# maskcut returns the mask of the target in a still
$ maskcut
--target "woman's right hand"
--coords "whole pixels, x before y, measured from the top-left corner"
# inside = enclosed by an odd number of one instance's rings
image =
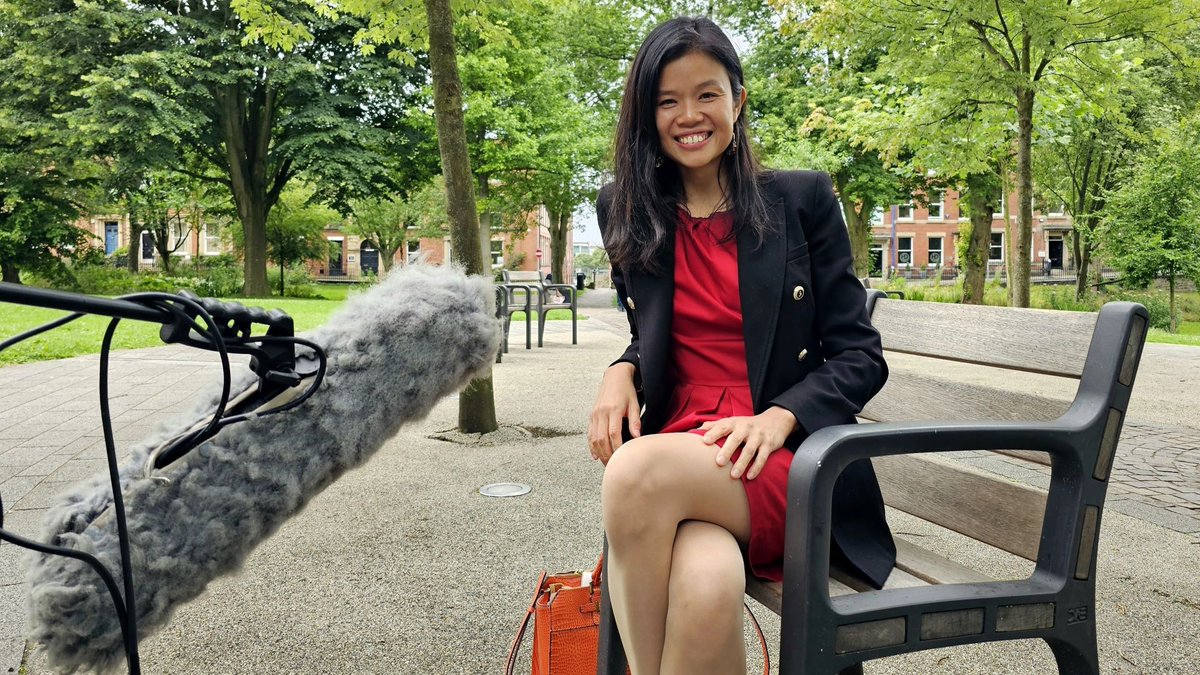
[[[589,444],[592,456],[606,465],[611,456],[622,443],[622,420],[628,418],[630,431],[633,437],[640,437],[640,409],[634,384],[635,365],[627,362],[619,362],[609,367],[604,373],[599,393],[590,417],[588,435]]]

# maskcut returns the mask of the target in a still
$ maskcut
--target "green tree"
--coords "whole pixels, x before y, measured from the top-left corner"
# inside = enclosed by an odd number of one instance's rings
[[[445,183],[440,176],[432,179],[406,199],[396,195],[389,199],[376,198],[354,201],[351,205],[353,214],[344,229],[372,242],[379,251],[384,275],[391,268],[396,252],[403,248],[409,239],[428,237],[442,237],[448,226]]]
[[[1001,107],[1016,130],[1016,191],[1018,199],[1018,229],[1010,256],[1015,262],[1010,281],[1014,304],[1028,307],[1033,187],[1032,155],[1035,110],[1047,114],[1059,99],[1081,97],[1102,106],[1108,88],[1135,65],[1120,49],[1140,38],[1154,38],[1165,44],[1194,27],[1197,12],[1193,0],[1170,3],[1148,3],[1137,0],[1111,0],[1103,4],[1062,2],[1058,0],[945,0],[916,4],[899,0],[838,0],[821,4],[815,13],[795,12],[831,50],[877,51],[881,55],[875,70],[898,83],[917,82],[907,98],[915,105],[932,91],[931,83],[947,91],[945,98],[979,106]],[[788,5],[798,8],[805,3],[792,2]]]
[[[421,71],[392,56],[396,49],[380,49],[365,55],[354,41],[364,22],[352,17],[338,17],[297,0],[272,3],[273,12],[306,29],[308,38],[282,50],[245,37],[248,26],[239,19],[230,0],[75,3],[52,0],[12,0],[21,69],[11,74],[26,87],[42,86],[56,94],[45,112],[63,115],[89,153],[151,167],[184,169],[183,148],[221,170],[216,177],[205,170],[195,174],[228,187],[244,232],[246,295],[266,295],[266,219],[290,180],[301,174],[322,190],[322,198],[341,203],[389,186],[406,165],[394,159],[413,156],[404,149],[414,138],[404,131]],[[67,64],[59,74],[49,64]]]
[[[1200,115],[1195,114],[1157,135],[1158,144],[1134,167],[1118,189],[1106,195],[1108,200],[1101,232],[1102,249],[1108,259],[1122,271],[1127,282],[1145,285],[1164,276],[1168,282],[1170,302],[1170,332],[1176,332],[1176,288],[1178,280],[1186,278],[1200,284],[1200,156],[1195,151],[1200,145]]]
[[[284,297],[286,270],[292,265],[325,258],[329,255],[329,242],[324,235],[324,230],[332,224],[339,224],[342,219],[336,211],[326,206],[313,202],[315,190],[309,186],[294,185],[282,194],[276,207],[272,210],[267,222],[268,256],[280,269],[279,295]]]
[[[864,88],[858,61],[862,55],[828,53],[803,30],[771,30],[743,24],[743,28],[759,36],[746,63],[748,107],[756,137],[767,164],[778,169],[818,169],[830,173],[847,223],[857,275],[864,277],[871,275],[870,242],[872,221],[876,208],[892,203],[916,186],[888,164],[851,124],[868,93]],[[784,23],[787,17],[786,13],[759,15],[766,25]]]

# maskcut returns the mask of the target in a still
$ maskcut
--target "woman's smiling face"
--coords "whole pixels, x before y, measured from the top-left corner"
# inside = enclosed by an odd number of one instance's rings
[[[705,53],[695,51],[670,62],[663,68],[659,83],[656,105],[656,124],[663,154],[678,164],[684,173],[719,165],[721,158],[733,139],[734,125],[745,99],[745,90],[734,96],[728,74],[720,62]]]

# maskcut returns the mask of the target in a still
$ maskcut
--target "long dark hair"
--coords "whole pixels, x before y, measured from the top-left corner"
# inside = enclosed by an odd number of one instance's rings
[[[704,53],[719,62],[728,74],[735,100],[745,88],[742,64],[730,40],[714,22],[706,18],[679,17],[657,26],[640,46],[626,80],[615,137],[614,160],[615,178],[606,232],[606,247],[613,264],[627,270],[634,269],[655,274],[662,270],[661,257],[675,231],[678,208],[686,204],[677,164],[662,155],[656,121],[656,104],[661,73],[667,64],[692,52]],[[732,126],[736,153],[723,152],[720,175],[727,179],[725,204],[734,214],[733,238],[746,229],[754,231],[760,243],[769,228],[759,183],[764,171],[752,152],[745,124],[746,114],[744,108]]]

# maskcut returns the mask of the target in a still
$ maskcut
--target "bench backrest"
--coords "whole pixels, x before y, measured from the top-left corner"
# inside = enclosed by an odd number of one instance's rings
[[[907,301],[878,298],[873,305],[872,323],[880,332],[891,371],[887,384],[859,415],[873,422],[928,420],[1054,420],[1069,408],[1083,372],[1098,314]],[[932,456],[892,456],[874,460],[886,503],[895,508],[1031,560],[1037,559],[1046,502],[1046,493]],[[1015,449],[1010,453],[1049,464],[1047,455]]]
[[[511,283],[543,286],[545,279],[538,271],[505,270],[503,274],[506,283]]]

